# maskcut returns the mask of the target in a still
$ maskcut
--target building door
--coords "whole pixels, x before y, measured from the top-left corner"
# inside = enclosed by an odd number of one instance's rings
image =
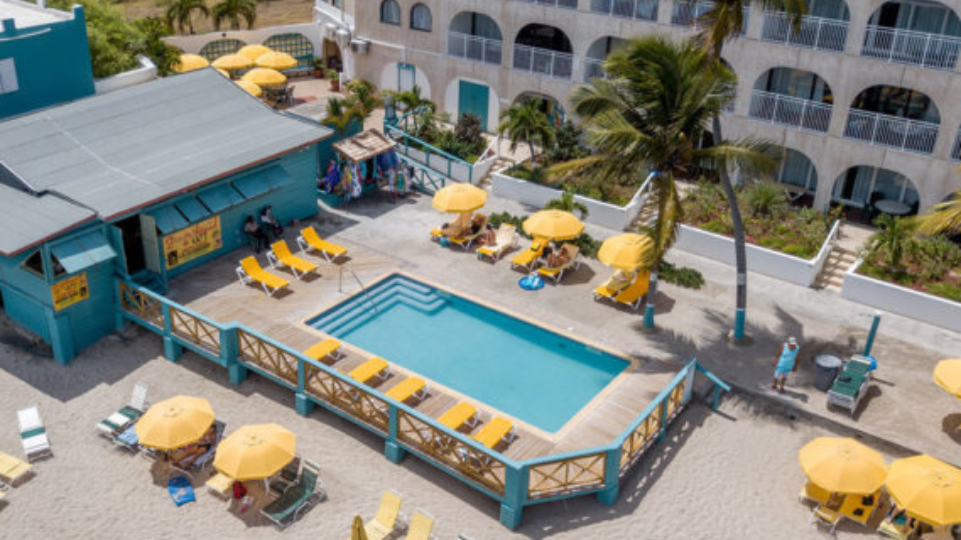
[[[416,83],[416,69],[413,65],[402,63],[398,63],[398,91],[403,92],[412,90]]]
[[[473,114],[479,118],[481,127],[484,131],[488,131],[488,119],[489,87],[485,85],[473,83],[461,80],[459,81],[458,116],[466,114]]]
[[[126,270],[129,275],[133,275],[145,269],[145,260],[143,248],[142,231],[139,216],[134,216],[115,223],[116,227],[120,231],[122,238],[122,249],[124,254]]]

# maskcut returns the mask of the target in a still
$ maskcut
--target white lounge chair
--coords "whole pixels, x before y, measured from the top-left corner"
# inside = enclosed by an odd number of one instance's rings
[[[28,461],[32,461],[41,457],[48,456],[52,456],[52,452],[46,432],[45,427],[41,419],[37,406],[32,406],[27,408],[18,410],[17,414],[18,418],[21,440]]]
[[[133,390],[129,404],[121,409],[115,412],[97,424],[97,429],[100,434],[112,439],[119,433],[142,416],[146,409],[147,401],[147,387],[142,383],[136,383]]]
[[[517,244],[517,236],[515,227],[507,223],[502,223],[497,230],[495,244],[478,248],[476,251],[478,259],[482,259],[487,256],[493,261],[497,261],[506,251]]]

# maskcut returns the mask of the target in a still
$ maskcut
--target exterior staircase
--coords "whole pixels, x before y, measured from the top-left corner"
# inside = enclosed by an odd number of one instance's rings
[[[851,249],[836,245],[833,248],[822,270],[814,284],[814,288],[819,289],[824,289],[838,293],[840,293],[843,283],[844,275],[857,260],[857,253]]]
[[[515,162],[513,160],[503,156],[499,156],[491,168],[487,175],[480,180],[477,185],[482,188],[488,189],[490,186],[493,173],[507,167],[514,165]]]

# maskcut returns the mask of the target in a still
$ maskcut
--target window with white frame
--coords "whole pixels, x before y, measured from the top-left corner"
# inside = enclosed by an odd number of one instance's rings
[[[15,65],[13,57],[6,59],[0,59],[0,94],[8,93],[17,91],[19,89]]]

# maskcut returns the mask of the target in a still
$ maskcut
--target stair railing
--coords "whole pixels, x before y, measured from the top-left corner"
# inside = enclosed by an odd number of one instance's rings
[[[363,284],[355,272],[350,267],[345,264],[339,266],[338,292],[343,293],[342,282],[343,275],[345,268],[351,274],[364,293],[376,314],[378,311],[377,307],[370,296],[368,289]]]

